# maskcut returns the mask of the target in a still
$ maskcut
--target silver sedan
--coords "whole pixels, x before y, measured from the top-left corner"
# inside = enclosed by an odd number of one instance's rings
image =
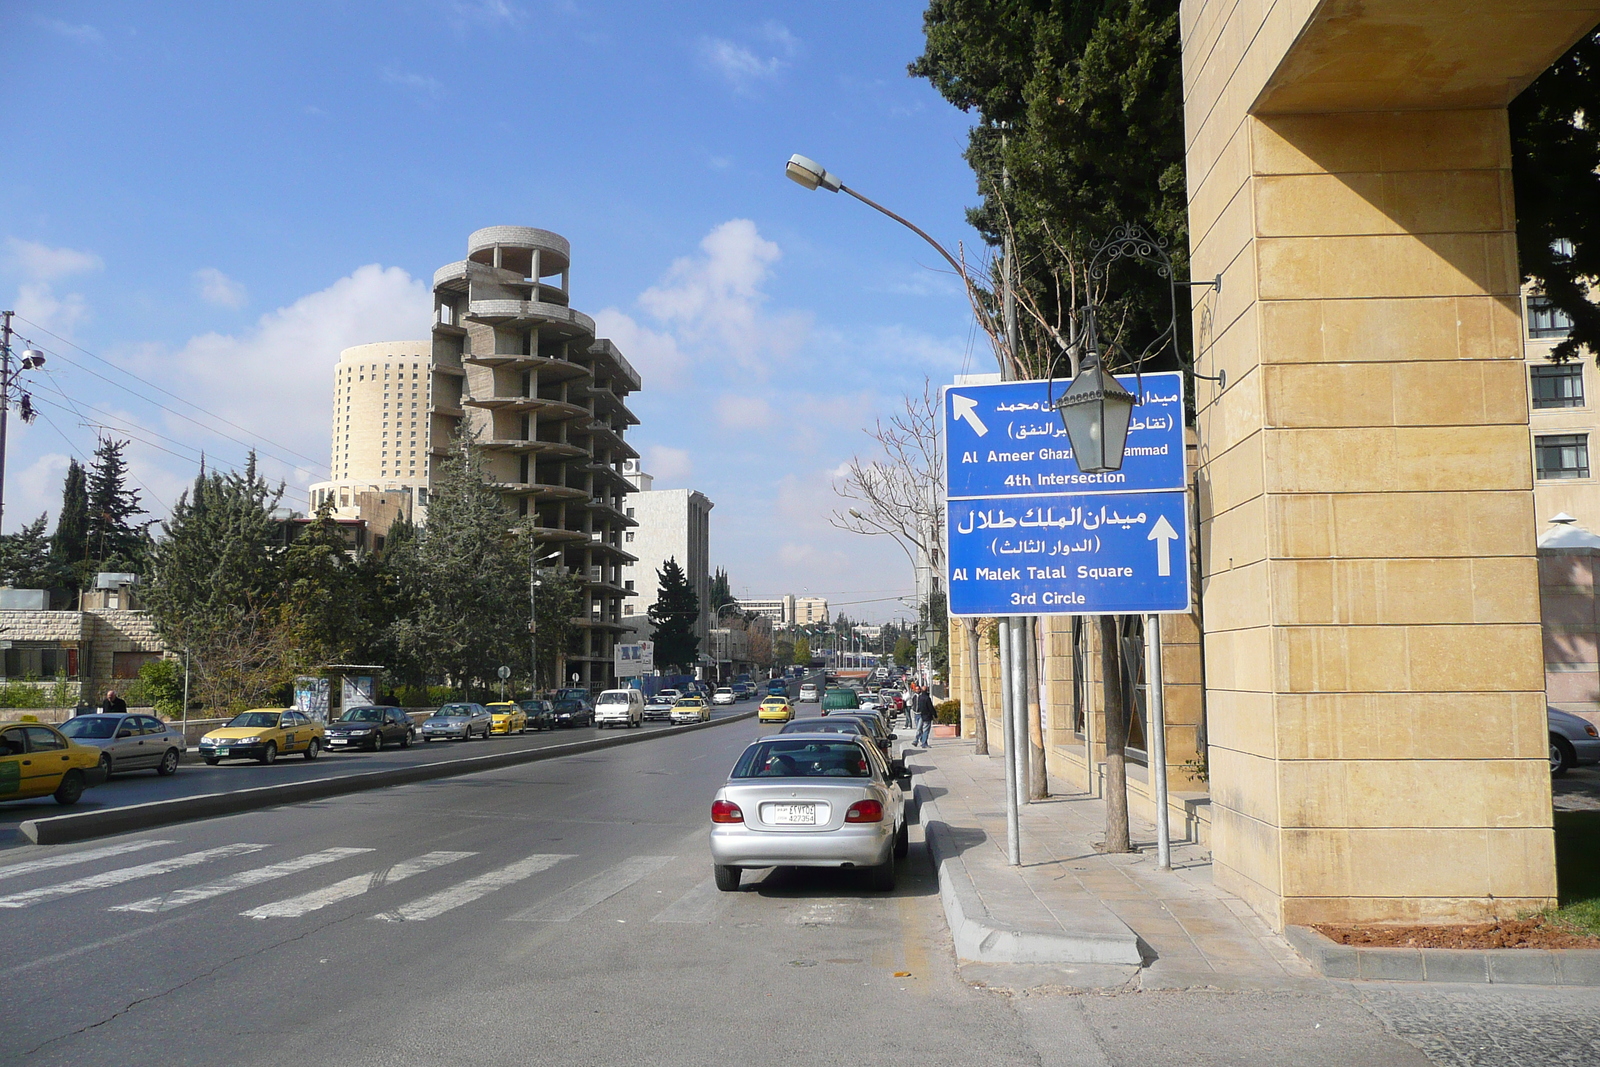
[[[101,766],[107,774],[138,769],[154,769],[161,776],[173,775],[187,746],[182,731],[147,714],[127,713],[123,714],[91,714],[74,717],[59,725],[61,732],[77,743],[102,749]]]
[[[483,706],[476,703],[453,703],[442,706],[423,722],[421,731],[424,742],[455,738],[469,740],[476,734],[487,740],[492,729],[492,714]]]
[[[895,883],[895,860],[906,856],[908,838],[902,790],[876,746],[867,738],[838,733],[782,734],[753,742],[738,759],[727,782],[713,797],[711,847],[716,885],[725,892],[738,889],[742,870],[778,866],[868,868],[873,889],[892,890]]]

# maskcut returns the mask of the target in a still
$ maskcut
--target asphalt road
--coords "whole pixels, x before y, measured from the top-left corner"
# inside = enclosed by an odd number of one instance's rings
[[[960,981],[918,828],[894,894],[868,892],[857,873],[783,870],[749,874],[740,893],[716,892],[707,855],[707,802],[744,744],[770,728],[744,723],[510,769],[192,823],[71,846],[15,848],[0,863],[0,913],[6,917],[0,974],[7,1010],[0,1063],[453,1065],[514,1064],[1056,1064],[1140,1067],[1159,1062],[1242,1067],[1293,1064],[1525,1064],[1593,1062],[1595,995],[1587,991],[1373,987],[1338,996],[1183,993],[1108,996],[1002,995]]]

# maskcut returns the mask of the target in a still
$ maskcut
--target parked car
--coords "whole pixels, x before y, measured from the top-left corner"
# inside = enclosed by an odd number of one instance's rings
[[[0,727],[0,801],[52,796],[62,806],[76,805],[84,790],[103,783],[105,778],[100,749],[68,738],[55,728],[43,723],[25,721]]]
[[[69,719],[59,727],[61,733],[74,742],[100,750],[99,763],[105,775],[138,769],[154,769],[160,776],[174,775],[187,745],[181,730],[174,728],[150,715],[138,714],[88,714]]]
[[[670,716],[670,721],[675,724],[682,724],[706,721],[710,718],[711,707],[704,697],[697,696],[686,696],[676,702]]]
[[[555,711],[552,703],[548,699],[540,698],[533,698],[521,701],[519,705],[525,713],[527,725],[536,731],[553,730],[557,723]]]
[[[896,860],[906,855],[908,844],[903,792],[877,749],[866,738],[820,733],[785,734],[752,742],[735,764],[726,783],[713,797],[711,849],[716,886],[723,891],[737,890],[743,869],[782,866],[867,868],[873,889],[893,890]]]
[[[734,691],[731,687],[720,687],[713,692],[711,699],[712,704],[717,705],[733,705],[736,701],[736,695]]]
[[[788,722],[794,718],[794,709],[786,696],[767,696],[758,707],[758,721],[763,723],[770,722]]]
[[[393,742],[409,748],[416,735],[415,728],[409,717],[399,708],[375,706],[359,706],[346,709],[338,720],[328,724],[325,730],[325,741],[330,750],[361,747],[377,752],[387,743]]]
[[[594,725],[594,705],[586,695],[580,697],[570,697],[553,700],[556,724],[565,727],[590,726]]]
[[[857,719],[864,725],[897,778],[904,777],[907,773],[903,760],[892,756],[892,744],[899,736],[885,725],[879,715],[866,713],[851,715],[836,713],[828,718],[827,722],[842,721],[849,719]]]
[[[1600,730],[1590,721],[1579,716],[1547,706],[1551,771],[1552,777],[1560,777],[1573,766],[1600,763]]]
[[[643,725],[645,701],[641,690],[628,688],[603,691],[596,700],[594,715],[597,728],[622,726],[629,728]]]
[[[819,689],[817,685],[811,682],[804,682],[800,687],[798,697],[798,702],[817,702],[820,696]]]
[[[821,714],[825,716],[833,711],[860,710],[860,701],[855,690],[842,687],[830,687],[823,693],[821,701]]]
[[[873,733],[866,723],[853,716],[840,715],[823,720],[816,719],[798,720],[787,723],[779,732],[783,734],[792,733],[836,733],[871,738]]]
[[[450,739],[471,740],[474,735],[487,739],[492,728],[492,715],[482,704],[468,702],[446,704],[437,709],[422,725],[422,737],[425,742]]]
[[[670,721],[672,710],[676,702],[680,697],[676,690],[662,690],[648,700],[643,710],[643,718],[648,721],[666,720]]]
[[[272,764],[280,754],[300,753],[308,760],[316,759],[325,743],[324,725],[291,708],[261,708],[243,712],[201,738],[198,747],[207,765],[216,765],[223,759],[254,759],[265,764]]]
[[[485,705],[491,716],[491,734],[508,735],[514,733],[525,733],[527,728],[527,715],[518,703],[503,700]]]

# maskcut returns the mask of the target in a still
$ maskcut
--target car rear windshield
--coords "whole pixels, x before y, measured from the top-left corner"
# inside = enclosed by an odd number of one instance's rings
[[[825,709],[851,709],[859,707],[858,697],[854,691],[846,689],[830,689],[824,693],[822,704]]]
[[[247,712],[236,716],[225,724],[226,727],[265,728],[271,728],[277,726],[279,721],[279,714],[270,712]]]
[[[854,741],[813,740],[773,740],[758,742],[746,750],[733,770],[732,778],[822,777],[871,778],[871,770],[866,755]]]
[[[842,719],[827,720],[807,719],[790,722],[782,728],[781,733],[836,733],[858,735],[863,735],[868,732],[864,724],[852,719]]]
[[[69,720],[60,726],[61,732],[69,738],[94,739],[105,739],[113,737],[121,720],[117,718],[85,716]]]
[[[374,706],[348,709],[341,717],[340,721],[351,722],[378,722],[383,720],[383,710]]]
[[[465,704],[448,704],[440,707],[434,714],[435,717],[469,717],[473,714],[471,705]]]

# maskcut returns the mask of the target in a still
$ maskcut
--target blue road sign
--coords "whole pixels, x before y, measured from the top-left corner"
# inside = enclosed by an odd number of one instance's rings
[[[1120,471],[1088,474],[1078,471],[1064,427],[1051,402],[1066,389],[1067,382],[1026,381],[947,387],[944,399],[948,496],[952,499],[971,497],[1020,497],[1047,493],[1126,492],[1182,488],[1186,483],[1182,378],[1177,371],[1142,375],[1143,401],[1133,409],[1123,467]],[[1120,375],[1117,380],[1137,396],[1142,388],[1140,378]]]
[[[1178,613],[1190,610],[1189,528],[1186,490],[1137,493],[1077,494],[948,501],[949,610],[954,615],[1111,614]]]

